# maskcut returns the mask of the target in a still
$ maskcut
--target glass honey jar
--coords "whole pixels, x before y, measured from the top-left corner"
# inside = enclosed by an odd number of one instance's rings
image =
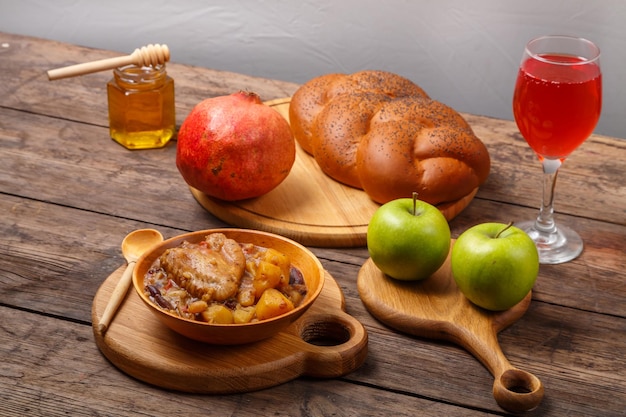
[[[163,147],[168,143],[175,131],[174,80],[169,76],[164,65],[138,67],[140,66],[131,65],[118,68],[113,71],[113,77],[107,85],[110,137],[128,149],[146,149]]]

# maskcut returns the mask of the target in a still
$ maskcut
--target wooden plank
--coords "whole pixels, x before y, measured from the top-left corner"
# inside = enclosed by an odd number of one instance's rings
[[[123,262],[119,247],[124,236],[133,229],[155,226],[168,238],[187,230],[191,223],[179,228],[75,209],[9,195],[0,195],[0,210],[5,214],[0,222],[0,232],[6,237],[4,246],[0,247],[0,265],[6,276],[0,284],[0,292],[11,304],[88,321],[90,304],[99,284]],[[563,265],[543,265],[533,292],[534,299],[575,308],[626,317],[624,302],[626,292],[621,275],[623,268],[622,243],[626,235],[626,228],[588,220],[575,224],[585,238],[597,231],[600,237],[586,240],[587,247],[579,259]],[[367,249],[340,250],[311,248],[327,269],[336,277],[350,304],[361,305],[355,289],[358,270],[367,258]],[[485,212],[484,203],[470,205],[468,223],[454,223],[455,236]],[[507,221],[508,214],[517,215],[524,211],[513,206],[497,205],[494,213],[508,213],[493,217],[493,221]],[[186,206],[182,205],[168,213],[175,219],[184,218]],[[59,287],[68,289],[59,299]],[[208,227],[222,227],[218,222]]]
[[[148,397],[157,403],[167,398],[192,406],[198,406],[193,398],[208,398],[169,393],[151,388],[119,372],[99,354],[91,338],[91,329],[87,326],[17,310],[0,307],[2,315],[11,326],[0,326],[0,348],[5,359],[0,381],[8,390],[3,390],[4,404],[15,407],[33,406],[42,407],[44,412],[54,410],[61,394],[66,408],[82,407],[113,407],[113,414],[126,403],[132,403],[141,409],[153,410],[142,398]],[[619,415],[623,410],[626,379],[624,373],[624,343],[615,339],[604,346],[617,329],[610,325],[613,318],[596,315],[592,320],[595,328],[586,328],[587,319],[563,323],[563,310],[555,310],[545,305],[534,305],[523,321],[536,324],[532,326],[518,324],[502,332],[501,336],[503,348],[512,363],[522,366],[542,379],[546,387],[546,395],[537,415]],[[488,372],[466,353],[456,347],[404,336],[394,336],[386,332],[371,332],[372,351],[363,367],[344,378],[359,384],[342,391],[347,395],[357,395],[361,384],[379,387],[375,393],[361,393],[405,404],[414,397],[498,412],[490,393],[492,380]],[[262,392],[261,397],[279,397],[293,391],[310,390],[312,394],[342,385],[339,380],[326,381],[304,378]],[[209,397],[216,407],[234,406],[227,397]],[[258,401],[258,392],[235,397],[240,401]],[[550,337],[546,339],[542,333],[533,332],[537,327],[549,329]],[[357,407],[375,406],[366,403],[347,401]],[[403,393],[403,398],[396,398],[388,392]],[[37,396],[41,402],[26,404]],[[582,318],[583,314],[579,313],[572,318]]]
[[[69,209],[39,201],[18,198],[0,194],[0,211],[4,214],[0,223],[0,233],[3,237],[3,244],[0,253],[0,304],[9,305],[86,322],[90,321],[91,302],[101,282],[124,262],[120,247],[123,237],[129,232],[138,228],[153,227],[152,224],[100,215],[81,210]],[[176,234],[181,232],[162,227],[158,227],[163,233]]]
[[[482,411],[465,409],[450,402],[439,402],[398,392],[388,391],[336,379],[301,378],[274,388],[243,394],[213,396],[184,394],[155,388],[131,378],[114,368],[98,351],[92,340],[91,327],[84,325],[0,306],[0,315],[4,318],[0,327],[0,353],[3,363],[0,379],[2,407],[0,415],[13,416],[19,415],[38,416],[99,415],[123,416],[224,415],[251,416],[268,415],[279,416],[316,415],[385,416],[389,415],[434,417],[444,415],[462,415],[470,417],[485,415]]]
[[[196,202],[175,166],[175,145],[147,151],[128,151],[108,137],[108,132],[105,128],[4,109],[0,109],[3,125],[0,129],[0,139],[3,145],[0,155],[0,191],[7,193],[122,217],[133,218],[156,223],[163,222],[163,212],[179,212],[183,217],[172,219],[172,223],[193,225],[200,230],[205,225],[215,224],[214,218]],[[189,208],[180,210],[182,204]]]
[[[0,203],[6,213],[2,226],[13,255],[20,254],[20,270],[14,272],[21,277],[51,275],[63,280],[68,279],[69,285],[76,286],[76,291],[87,291],[78,283],[86,278],[82,275],[67,277],[67,272],[92,276],[97,272],[99,280],[103,280],[120,262],[119,245],[123,236],[132,229],[156,225],[152,223],[112,218],[79,210],[66,209],[39,202],[4,196]],[[626,315],[623,300],[626,295],[620,274],[624,264],[622,243],[626,235],[626,228],[582,219],[574,225],[581,232],[587,247],[579,259],[563,265],[541,266],[540,275],[534,290],[534,297],[539,300],[622,316]],[[467,209],[467,216],[463,220],[457,219],[453,222],[453,232],[455,236],[480,219],[505,222],[520,215],[525,211],[516,207],[476,201]],[[356,280],[356,272],[367,257],[367,249],[356,249],[349,252],[315,248],[314,252],[323,259],[338,259],[353,265],[346,271],[340,271],[348,282]],[[181,228],[158,226],[165,235],[172,236],[193,227],[192,223],[180,222]],[[173,219],[184,219],[187,206],[180,204],[169,211]],[[40,296],[46,298],[46,291],[51,284],[45,281],[35,284],[42,289]],[[20,292],[19,286],[15,286],[16,297],[31,297],[35,295]],[[488,208],[484,206],[495,208],[493,218],[485,218]],[[211,224],[207,222],[202,227],[221,227],[219,222]],[[88,289],[91,296],[95,293],[95,286]],[[15,277],[17,283],[24,278]],[[172,220],[172,226],[179,223]]]
[[[166,193],[190,201],[194,200],[175,166],[175,142],[162,149],[143,151],[128,151],[109,138],[108,129],[85,125],[76,125],[66,120],[57,120],[0,108],[0,115],[4,122],[0,135],[3,145],[1,157],[0,185],[15,176],[20,180],[9,184],[25,191],[31,189],[46,198],[42,193],[59,192],[49,185],[40,183],[48,177],[56,183],[74,183],[72,189],[63,191],[75,191],[83,194],[83,202],[92,201],[109,212],[114,212],[114,208],[107,208],[115,199],[104,199],[97,196],[114,194],[137,198],[145,194],[156,201]],[[564,166],[557,187],[557,221],[560,213],[598,219],[621,225],[626,224],[626,190],[621,181],[621,173],[626,172],[626,141],[594,138],[583,145],[584,161],[577,160],[575,154]],[[525,145],[500,142],[499,130],[494,130],[492,136],[482,136],[492,154],[492,171],[488,180],[479,190],[478,198],[525,205],[530,208],[528,218],[536,218],[540,195],[540,167]],[[96,176],[104,174],[107,184],[93,184],[88,181],[102,181]],[[588,195],[599,195],[598,201],[590,205]],[[101,186],[110,186],[105,195],[97,192]],[[608,160],[598,155],[611,154],[615,157]],[[136,169],[138,160],[142,162],[141,172]],[[30,127],[26,135],[21,128],[26,125]],[[141,187],[142,194],[136,192],[137,187]],[[489,125],[483,124],[482,129],[487,130]],[[521,155],[527,155],[525,163]]]

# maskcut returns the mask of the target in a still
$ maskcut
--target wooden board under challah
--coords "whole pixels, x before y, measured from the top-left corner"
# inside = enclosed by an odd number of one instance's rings
[[[420,199],[436,205],[458,200],[469,194],[487,179],[490,168],[490,159],[487,149],[460,114],[451,108],[430,98],[420,87],[404,77],[384,71],[362,71],[352,74],[328,74],[312,79],[300,87],[293,95],[289,111],[290,123],[295,137],[302,148],[313,156],[323,172],[337,181],[364,190],[372,200],[382,204],[394,199],[410,197],[416,191]]]

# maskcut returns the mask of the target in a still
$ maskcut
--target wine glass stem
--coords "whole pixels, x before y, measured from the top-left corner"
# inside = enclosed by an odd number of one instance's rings
[[[556,182],[561,162],[560,160],[550,160],[546,159],[542,162],[543,170],[543,191],[541,208],[535,223],[535,227],[538,231],[546,233],[556,233],[556,225],[554,219],[554,208],[553,206]]]

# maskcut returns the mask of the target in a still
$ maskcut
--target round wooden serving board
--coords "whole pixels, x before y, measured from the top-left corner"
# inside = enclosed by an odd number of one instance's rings
[[[278,385],[304,375],[325,378],[342,376],[358,368],[364,361],[367,355],[367,331],[358,321],[344,311],[344,296],[333,277],[326,273],[325,284],[320,296],[305,314],[284,331],[273,337],[260,342],[236,346],[222,346],[205,344],[188,339],[166,328],[146,307],[132,288],[118,311],[104,336],[96,329],[113,289],[124,271],[123,266],[107,278],[96,293],[92,306],[92,320],[96,344],[104,355],[117,367],[126,373],[144,382],[164,388],[186,392],[218,394],[247,392]]]
[[[366,246],[367,227],[372,216],[380,205],[371,200],[364,191],[341,184],[323,173],[312,156],[306,153],[300,146],[296,146],[296,160],[289,175],[277,188],[258,198],[233,202],[228,202],[212,198],[190,186],[192,194],[203,207],[218,218],[233,226],[261,230],[285,236],[306,245],[325,247],[349,247]],[[464,209],[473,199],[477,191],[476,189],[468,195],[457,201],[438,207],[449,221]],[[272,100],[266,103],[288,120],[290,98]]]
[[[474,305],[460,292],[453,278],[450,265],[450,255],[447,260],[435,274],[423,281],[401,281],[390,278],[379,270],[370,258],[364,264],[358,273],[357,286],[361,299],[370,313],[383,323],[402,332],[421,337],[447,340],[462,346],[476,357],[494,376],[494,397],[502,408],[516,412],[524,411],[537,407],[543,396],[543,385],[535,376],[512,366],[501,351],[497,337],[497,333],[517,321],[527,310],[531,301],[530,293],[519,303],[508,310],[497,312],[488,311]]]

